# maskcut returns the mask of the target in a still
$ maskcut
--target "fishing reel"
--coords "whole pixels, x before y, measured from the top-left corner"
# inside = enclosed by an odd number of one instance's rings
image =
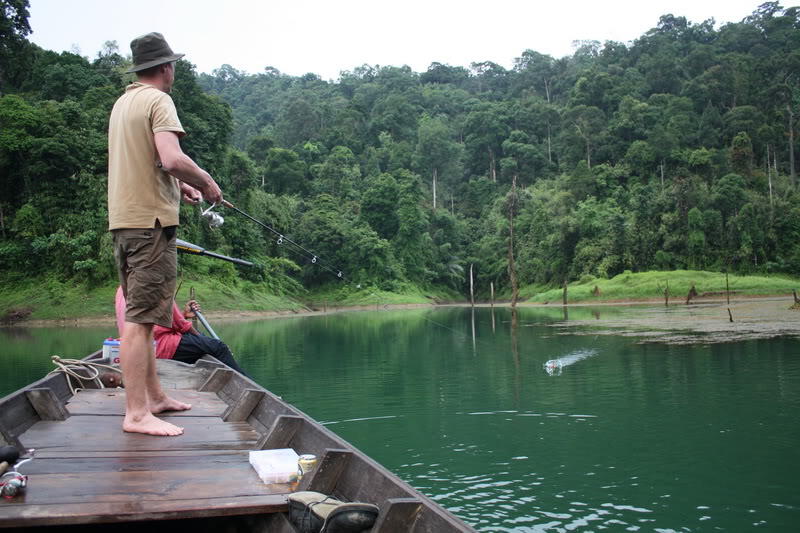
[[[8,472],[0,478],[0,495],[5,498],[10,500],[22,493],[27,486],[28,477],[17,472]]]
[[[209,208],[201,212],[201,216],[207,220],[208,224],[211,229],[218,228],[224,224],[224,218],[218,213],[211,210],[217,205],[214,202]]]
[[[35,450],[31,448],[27,450],[27,457],[13,465],[9,471],[4,473],[0,477],[0,496],[10,500],[24,492],[28,481],[28,476],[21,474],[18,470],[21,465],[33,459]],[[19,458],[19,453],[14,447],[3,447],[2,455],[7,457],[11,461],[4,461],[3,464],[7,464],[14,461]]]

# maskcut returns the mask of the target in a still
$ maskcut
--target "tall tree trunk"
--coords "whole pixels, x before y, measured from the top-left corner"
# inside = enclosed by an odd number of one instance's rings
[[[790,176],[792,184],[796,186],[797,184],[797,178],[795,165],[794,138],[794,115],[791,103],[787,103],[786,107],[788,116],[788,135],[789,139],[788,142],[789,156]]]
[[[511,307],[515,308],[517,303],[519,291],[514,258],[514,214],[516,209],[517,199],[516,185],[517,177],[515,174],[512,180],[512,186],[509,204],[509,235],[508,258],[508,271],[512,289],[512,296]]]
[[[777,154],[777,150],[773,150],[773,166],[775,173],[776,179],[778,176],[778,171]]]
[[[437,192],[436,188],[437,184],[437,170],[435,167],[433,170],[432,184],[433,202],[433,208],[435,211],[436,207],[436,201],[437,195],[436,197]]]
[[[587,166],[590,170],[591,167],[590,152],[590,143],[587,137],[586,142],[587,165]]]
[[[664,170],[665,164],[663,158],[660,165],[660,171],[661,185],[663,191],[664,185]]]
[[[489,165],[490,177],[494,183],[496,180],[496,169],[495,156],[492,149],[488,147],[489,161]]]
[[[769,195],[770,207],[772,211],[773,205],[773,198],[772,175],[772,170],[770,162],[770,154],[769,145],[767,145],[767,154],[766,158],[767,168],[767,172],[769,191]]]

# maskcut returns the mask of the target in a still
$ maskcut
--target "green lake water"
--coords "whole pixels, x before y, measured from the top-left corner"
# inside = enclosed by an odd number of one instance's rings
[[[480,531],[796,531],[800,522],[800,340],[784,339],[692,346],[640,345],[631,337],[581,335],[547,325],[563,318],[560,310],[520,309],[517,331],[512,336],[509,309],[475,309],[474,316],[469,308],[363,312],[213,325],[246,369],[260,383],[321,422]],[[50,370],[49,355],[81,357],[98,348],[114,328],[40,328],[34,329],[0,329],[0,396],[26,385]],[[608,307],[600,310],[570,310],[570,318],[586,318],[580,314],[615,312]],[[559,360],[548,373],[544,363]]]

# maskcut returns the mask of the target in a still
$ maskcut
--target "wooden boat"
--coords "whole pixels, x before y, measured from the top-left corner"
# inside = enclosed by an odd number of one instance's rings
[[[157,360],[161,384],[175,398],[192,403],[193,409],[164,417],[186,428],[184,436],[160,438],[122,432],[121,426],[125,402],[122,388],[85,388],[72,393],[65,373],[52,374],[0,400],[0,433],[7,444],[35,449],[35,459],[20,467],[21,473],[30,476],[24,494],[9,500],[0,498],[0,527],[42,532],[41,525],[61,531],[159,531],[186,525],[196,531],[232,532],[241,531],[291,533],[295,531],[287,517],[287,498],[293,491],[314,490],[344,501],[372,503],[380,508],[372,532],[453,532],[474,530],[330,431],[262,387],[209,357],[190,365],[168,360]],[[248,461],[248,450],[292,448],[299,453],[312,453],[319,458],[318,466],[294,487],[287,483],[264,484]],[[84,360],[100,362],[102,354],[98,351]]]

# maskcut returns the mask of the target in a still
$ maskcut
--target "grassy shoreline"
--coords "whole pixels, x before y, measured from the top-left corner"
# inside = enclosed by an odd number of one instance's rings
[[[195,288],[197,298],[209,315],[226,316],[278,316],[311,313],[332,309],[389,308],[447,303],[467,303],[466,297],[450,289],[436,288],[424,289],[411,284],[400,285],[398,292],[391,292],[372,287],[354,287],[332,284],[295,296],[278,296],[271,294],[269,286],[240,280],[229,284],[214,280],[201,280],[185,277],[180,286],[177,298],[180,305],[189,298],[190,289]],[[106,319],[113,316],[116,283],[112,282],[96,287],[64,283],[50,278],[23,282],[0,282],[0,317],[3,321],[22,322],[61,321],[79,319]],[[638,273],[626,272],[610,279],[585,278],[568,285],[567,304],[600,304],[655,301],[664,301],[664,290],[669,286],[670,303],[684,302],[692,285],[700,298],[711,296],[725,297],[726,281],[724,273],[679,270],[667,272],[657,271]],[[783,276],[746,276],[730,275],[728,281],[731,297],[791,295],[793,289],[800,286],[800,279]],[[528,286],[520,290],[520,304],[562,304],[563,288]]]
[[[678,270],[674,271],[653,271],[637,273],[625,272],[610,279],[595,279],[590,276],[567,285],[567,303],[588,303],[597,302],[665,300],[665,289],[669,288],[669,301],[676,303],[686,300],[691,288],[694,287],[698,297],[719,296],[724,298],[728,290],[731,297],[744,296],[760,296],[791,295],[793,289],[800,287],[800,279],[776,275],[744,276],[729,274],[727,281],[725,273],[703,271]],[[528,302],[541,303],[562,303],[563,288],[547,288],[530,286],[523,288],[520,292],[521,299]]]
[[[209,315],[226,316],[283,315],[317,311],[329,308],[367,308],[412,305],[432,305],[443,301],[462,300],[457,293],[443,289],[426,290],[411,284],[402,285],[399,292],[389,292],[373,287],[355,288],[334,284],[321,287],[313,291],[291,296],[276,296],[268,285],[239,280],[229,283],[206,279],[202,280],[185,277],[180,283],[176,299],[180,305],[190,298],[190,290],[194,289],[196,298]],[[23,282],[0,280],[0,323],[60,322],[79,319],[108,319],[114,316],[114,299],[117,283],[111,282],[98,286],[88,286],[77,283],[71,284],[52,279],[38,279]]]

